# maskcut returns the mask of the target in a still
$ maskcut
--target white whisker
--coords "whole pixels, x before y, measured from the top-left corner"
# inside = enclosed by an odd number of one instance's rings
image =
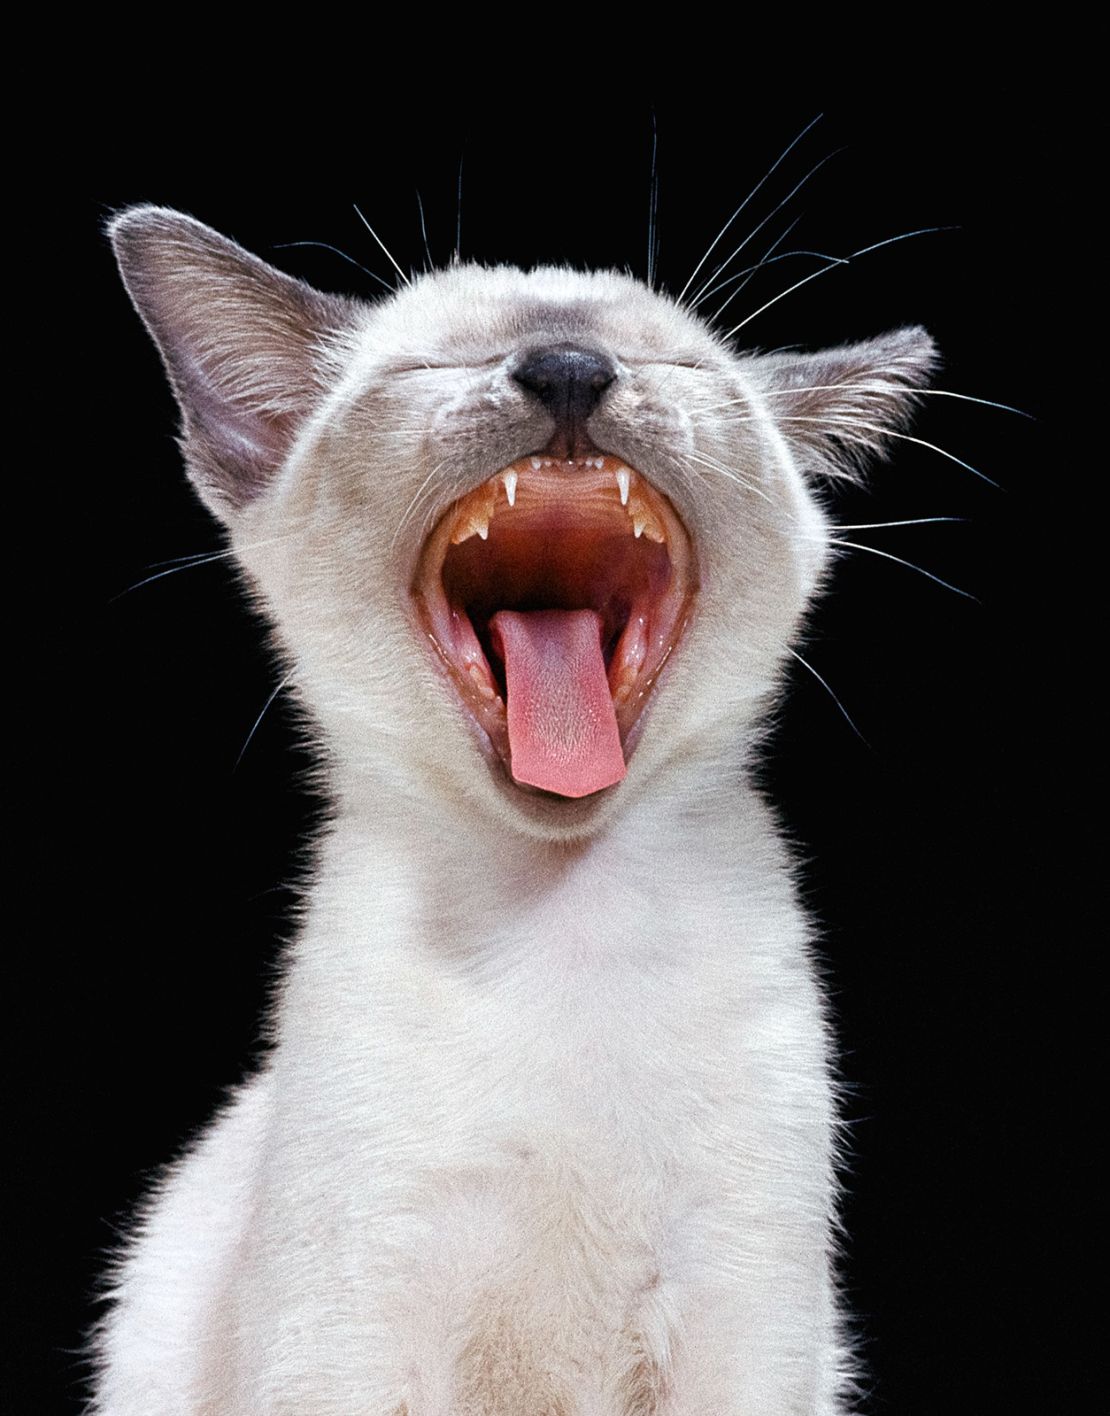
[[[894,562],[914,571],[957,594],[979,604],[976,596],[949,583],[938,576],[913,563],[892,554],[867,545],[847,541],[836,538],[829,538],[829,544],[866,552]]]
[[[706,283],[710,284],[731,262],[749,242],[796,194],[820,169],[843,149],[841,148],[827,155],[816,164],[810,170],[762,221],[749,233],[724,262],[720,264]],[[721,307],[722,311],[738,291],[734,291]]]
[[[831,431],[831,435],[836,436],[836,429],[859,429],[876,434],[880,439],[888,437],[910,442],[934,452],[960,466],[996,489],[1000,489],[1000,484],[973,466],[944,449],[928,441],[881,426],[854,418],[795,415],[783,415],[776,421],[816,423]],[[856,439],[860,444],[866,446],[872,445],[869,439]]]
[[[289,682],[293,675],[292,669],[281,681],[271,694],[255,721],[239,753],[232,771],[237,770],[258,728],[267,712],[281,692]]]
[[[738,474],[734,469],[729,468],[706,455],[689,452],[685,452],[684,456],[697,462],[769,502],[772,500],[766,492]]]
[[[984,405],[1017,414],[1032,421],[1037,421],[1036,416],[1024,410],[999,402],[939,389],[925,389],[916,391],[926,396],[936,396],[952,398]]]
[[[825,252],[803,249],[797,249],[773,255],[775,248],[793,229],[797,225],[798,217],[783,233],[779,239],[761,260],[729,277],[718,284],[707,289],[699,298],[699,302],[707,299],[725,289],[729,285],[746,277],[750,280],[752,274],[769,265],[787,259],[799,257],[808,257],[834,263],[842,259]],[[713,318],[720,314],[719,309]]]
[[[647,284],[654,289],[655,281],[657,234],[658,185],[657,162],[657,125],[656,114],[652,109],[652,127],[653,131],[652,144],[651,174],[649,188],[648,243]]]
[[[161,579],[184,570],[223,560],[234,560],[239,554],[264,546],[278,543],[292,538],[296,533],[292,532],[279,536],[268,538],[245,547],[231,548],[216,552],[197,553],[154,564],[169,567],[146,577],[111,597],[106,603],[112,604],[134,591]]]
[[[391,540],[390,547],[391,551],[395,548],[397,540],[407,521],[430,484],[446,463],[446,459],[441,459],[431,470],[427,475],[405,510],[399,522]]]
[[[430,271],[434,269],[434,260],[431,252],[426,228],[425,215],[421,194],[417,188],[416,193],[419,212],[422,239],[427,261],[426,269]]]
[[[950,516],[937,516],[872,523],[849,524],[833,523],[835,530],[852,531],[877,529],[915,525],[941,523],[966,523],[971,518]]]
[[[844,718],[855,734],[866,746],[870,745],[850,716],[844,706],[825,679],[795,650],[787,646],[788,652],[812,674],[830,696]]]
[[[357,205],[353,204],[354,210],[391,263],[404,283],[410,285],[411,281],[401,268],[381,239],[374,230]]]
[[[394,288],[382,277],[366,267],[342,250],[326,242],[311,240],[298,241],[274,244],[270,249],[279,249],[310,246],[325,249],[338,255],[391,292]]]
[[[463,172],[464,154],[461,154],[459,160],[457,186],[457,215],[456,244],[454,254],[456,261],[461,261],[461,234],[462,212]]]
[[[824,115],[818,114],[793,140],[782,153],[765,175],[756,185],[723,226],[700,260],[677,298],[677,303],[682,304],[687,292],[717,245],[739,215],[793,149]]]
[[[887,382],[873,381],[864,383],[845,383],[791,387],[779,389],[762,389],[759,394],[763,398],[787,398],[814,392],[869,392],[889,394],[892,384]],[[1014,413],[1036,422],[1036,415],[1010,405],[952,391],[930,388],[914,388],[912,397],[946,397],[983,405]],[[703,412],[714,412],[727,407],[751,403],[749,398],[735,398],[704,408]],[[773,259],[784,259],[786,255],[796,254],[821,255],[815,252],[791,252]],[[777,363],[776,368],[792,367],[790,363]],[[809,359],[796,361],[796,367],[808,363]]]
[[[934,227],[918,229],[889,238],[853,252],[849,257],[840,258],[803,278],[764,304],[725,334],[724,339],[730,339],[740,330],[766,310],[791,293],[830,270],[849,263],[857,258],[891,244],[925,234],[931,234],[956,228],[948,227]]]

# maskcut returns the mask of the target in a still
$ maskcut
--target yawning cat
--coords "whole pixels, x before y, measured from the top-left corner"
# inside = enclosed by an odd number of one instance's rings
[[[268,1062],[160,1187],[117,1271],[114,1305],[101,1333],[97,1413],[123,1416],[841,1416],[852,1385],[833,1280],[834,1096],[823,1007],[787,851],[744,773],[765,712],[829,555],[828,521],[814,488],[901,425],[935,358],[920,328],[816,354],[740,355],[685,307],[624,274],[454,264],[373,305],[319,293],[174,210],[136,206],[109,228],[126,285],[163,358],[182,411],[182,451],[196,489],[225,527],[246,579],[273,626],[295,691],[318,728],[335,805],[276,1009]]]

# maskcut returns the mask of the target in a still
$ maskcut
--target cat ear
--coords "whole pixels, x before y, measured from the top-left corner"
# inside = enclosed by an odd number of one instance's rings
[[[190,477],[209,508],[226,521],[259,494],[281,467],[304,420],[323,395],[327,381],[326,348],[330,337],[358,322],[360,308],[354,301],[321,293],[274,268],[197,220],[171,209],[145,205],[128,208],[110,221],[108,231],[127,291],[160,352],[182,414],[180,443]]]
[[[779,354],[754,357],[751,371],[783,436],[821,471],[848,476],[856,475],[873,458],[884,455],[892,434],[908,422],[917,401],[915,391],[928,383],[940,360],[933,339],[921,327],[907,327],[870,340],[809,354]]]

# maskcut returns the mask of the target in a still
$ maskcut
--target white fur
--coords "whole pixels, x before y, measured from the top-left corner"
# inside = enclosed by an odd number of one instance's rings
[[[842,1416],[850,1385],[833,1282],[834,1114],[827,1025],[787,853],[743,772],[788,646],[826,563],[825,517],[802,473],[835,468],[809,423],[790,424],[788,408],[846,409],[893,427],[932,354],[919,330],[801,360],[738,358],[676,305],[623,275],[462,267],[427,277],[379,306],[320,306],[224,239],[179,214],[141,207],[116,218],[112,233],[130,291],[162,351],[183,407],[185,458],[202,494],[221,517],[324,745],[335,809],[278,1002],[268,1063],[161,1185],[120,1264],[100,1344],[100,1416],[754,1416]],[[416,629],[408,590],[425,530],[456,496],[547,439],[546,418],[508,377],[521,350],[563,337],[588,341],[615,360],[620,377],[589,426],[596,443],[634,465],[670,497],[693,535],[702,582],[695,615],[650,707],[625,782],[597,797],[559,804],[517,791],[448,687]],[[260,353],[276,330],[291,346],[287,399]],[[271,459],[263,488],[235,483],[236,441],[250,440],[250,476]],[[249,422],[259,409],[280,407],[285,423]],[[223,431],[211,425],[221,398],[230,411]]]

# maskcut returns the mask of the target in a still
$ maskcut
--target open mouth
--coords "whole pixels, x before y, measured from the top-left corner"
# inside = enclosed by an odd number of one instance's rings
[[[453,687],[488,736],[514,782],[576,799],[620,782],[637,735],[634,731],[661,671],[682,635],[696,588],[691,541],[670,502],[641,475],[611,455],[564,459],[524,456],[449,507],[425,543],[413,588],[424,628],[447,669]]]

